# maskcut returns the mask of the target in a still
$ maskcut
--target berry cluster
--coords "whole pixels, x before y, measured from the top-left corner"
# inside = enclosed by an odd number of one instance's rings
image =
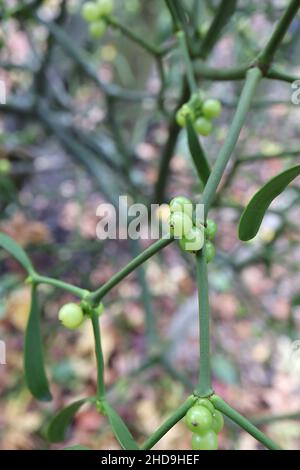
[[[214,407],[210,400],[205,398],[201,398],[197,400],[196,404],[189,409],[185,417],[185,422],[189,430],[193,431],[192,442],[192,450],[218,450],[218,435],[221,431],[223,429],[224,423],[223,415],[217,410]]]
[[[170,216],[169,221],[171,233],[174,237],[179,239],[179,246],[185,251],[194,253],[202,249],[205,243],[206,258],[208,263],[214,259],[215,255],[215,248],[211,241],[215,237],[217,230],[217,224],[209,218],[205,227],[202,221],[195,220],[193,205],[190,199],[183,196],[178,196],[171,200],[169,205],[170,211]]]
[[[96,38],[101,38],[105,34],[107,27],[107,23],[106,18],[112,13],[113,7],[113,0],[96,0],[94,1],[89,1],[84,4],[82,8],[82,15],[85,20],[90,23],[89,27],[90,35]]]
[[[221,114],[222,108],[220,101],[215,99],[204,99],[202,93],[198,91],[198,93],[193,94],[189,102],[184,104],[177,112],[176,116],[177,124],[184,128],[187,124],[187,118],[192,122],[197,133],[204,136],[208,136],[212,131],[213,127],[212,120],[217,117]]]

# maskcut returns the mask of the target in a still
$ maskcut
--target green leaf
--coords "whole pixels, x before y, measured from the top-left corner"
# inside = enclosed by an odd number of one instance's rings
[[[71,423],[74,417],[77,412],[90,398],[85,398],[71,404],[60,411],[51,421],[48,427],[47,432],[47,437],[50,442],[54,443],[63,441],[65,439],[67,430]]]
[[[78,410],[86,403],[91,400],[89,398],[83,398],[75,402],[59,411],[50,422],[47,431],[47,437],[50,442],[59,442],[63,441],[66,437],[67,430],[75,416]]]
[[[300,164],[295,167],[291,168],[276,176],[266,183],[253,197],[245,209],[241,217],[239,225],[239,238],[243,241],[248,241],[255,237],[259,229],[265,214],[270,205],[276,197],[280,195],[284,190],[300,173]]]
[[[199,141],[198,136],[190,119],[188,117],[187,122],[187,129],[188,143],[191,155],[199,177],[203,184],[205,185],[209,177],[210,173],[210,167],[208,163],[203,149]]]
[[[31,304],[31,308],[25,334],[24,361],[25,376],[27,385],[33,396],[39,400],[44,401],[50,401],[52,397],[50,392],[44,365],[42,342],[40,326],[40,319],[37,294],[37,289],[34,284],[32,288]]]
[[[128,450],[138,450],[138,447],[134,439],[123,420],[121,418],[110,405],[106,402],[104,402],[103,405],[113,431],[116,438],[120,444],[123,449]]]
[[[10,237],[5,234],[1,233],[0,234],[0,246],[12,255],[25,269],[29,274],[34,274],[35,271],[31,262],[27,255],[21,246],[20,246]]]
[[[91,450],[91,449],[82,445],[73,445],[75,446],[71,446],[64,449],[62,450],[75,451],[80,451],[87,450]]]

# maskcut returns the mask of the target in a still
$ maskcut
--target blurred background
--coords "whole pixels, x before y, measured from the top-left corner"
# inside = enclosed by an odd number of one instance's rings
[[[116,203],[118,195],[128,195],[133,202],[162,203],[181,193],[198,201],[199,184],[189,156],[185,131],[178,129],[172,117],[182,98],[184,68],[173,38],[170,16],[164,1],[114,0],[114,15],[119,23],[151,43],[164,47],[163,59],[144,50],[116,27],[109,27],[102,39],[92,39],[80,12],[83,2],[76,0],[50,0],[25,2],[2,0],[0,4],[0,83],[5,84],[6,98],[0,106],[0,231],[10,235],[26,249],[39,272],[90,289],[100,286],[152,241],[98,240],[96,236],[96,208],[103,202]],[[212,367],[216,392],[258,424],[284,448],[300,449],[300,333],[299,247],[300,187],[296,181],[272,206],[254,242],[243,244],[237,239],[237,224],[243,208],[257,189],[267,180],[299,160],[300,106],[291,103],[292,88],[289,82],[264,80],[260,86],[211,215],[218,222],[217,257],[209,269],[212,316]],[[193,389],[198,373],[198,320],[194,259],[180,251],[177,243],[173,243],[116,287],[105,299],[105,313],[102,318],[103,343],[109,399],[123,418],[138,441],[142,441],[168,417]],[[54,397],[50,404],[41,404],[31,397],[24,384],[22,356],[24,335],[30,300],[30,288],[23,283],[27,274],[1,249],[0,254],[0,339],[6,343],[6,364],[0,365],[0,449],[46,449],[50,447],[44,436],[45,427],[55,412],[77,398],[96,392],[96,373],[91,330],[87,323],[76,333],[63,329],[56,317],[60,306],[74,299],[70,295],[44,285],[39,289],[43,320],[43,336],[47,367]],[[249,62],[262,47],[288,2],[284,0],[241,1],[206,62],[217,70]],[[224,110],[210,137],[202,139],[212,164],[226,136],[242,85],[241,81],[207,81],[199,74],[199,88],[222,102]],[[80,443],[95,449],[118,449],[107,421],[90,406],[78,412],[67,442],[54,448]],[[276,57],[282,70],[299,76],[300,20],[298,15]],[[220,1],[185,0],[184,5],[192,20],[196,47],[207,30]],[[221,449],[261,449],[260,444],[229,422],[220,436]],[[190,435],[180,422],[157,444],[156,449],[190,449]],[[165,182],[161,175],[162,162],[170,162]]]

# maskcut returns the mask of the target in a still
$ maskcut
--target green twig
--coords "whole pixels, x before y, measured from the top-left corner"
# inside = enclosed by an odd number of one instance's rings
[[[280,447],[263,433],[247,419],[230,406],[223,400],[217,395],[212,395],[211,400],[214,406],[225,415],[245,430],[256,439],[260,442],[267,448],[271,450],[280,450]]]
[[[270,79],[282,81],[290,83],[292,83],[295,81],[300,79],[300,75],[296,76],[294,74],[290,74],[273,67],[274,68],[270,68],[266,74],[265,77]]]
[[[56,279],[50,278],[45,276],[41,276],[37,274],[34,278],[33,281],[34,279],[35,284],[45,284],[53,286],[71,293],[76,296],[82,299],[87,297],[87,295],[91,293],[89,291],[75,286]]]
[[[232,16],[236,8],[237,0],[222,0],[219,5],[216,13],[208,31],[205,36],[201,45],[199,55],[202,58],[206,58],[212,50],[218,41],[221,33],[224,28],[227,24]]]
[[[199,313],[200,346],[199,377],[198,385],[196,391],[198,396],[208,396],[212,394],[210,359],[210,322],[209,299],[208,279],[205,244],[203,248],[196,256],[197,268],[197,283],[198,291]]]
[[[89,298],[92,302],[98,302],[113,288],[132,272],[139,266],[159,251],[171,243],[173,239],[168,237],[164,237],[156,242],[146,249],[129,263],[121,270],[116,274],[106,283],[101,287],[90,295]]]
[[[156,57],[162,55],[160,49],[154,45],[151,44],[143,38],[135,33],[124,25],[119,22],[115,17],[107,17],[107,21],[109,25],[116,29],[120,31],[133,42],[140,46],[141,47],[152,55]]]
[[[189,88],[186,79],[183,82],[182,89],[179,101],[177,106],[170,120],[168,128],[168,137],[162,153],[160,163],[157,182],[155,187],[154,202],[156,203],[160,203],[164,202],[165,196],[165,192],[168,176],[170,162],[173,156],[176,146],[179,134],[181,129],[176,120],[176,113],[179,108],[188,100],[189,96]]]
[[[195,61],[195,72],[198,78],[200,78],[219,81],[223,81],[242,80],[245,78],[248,68],[249,70],[249,65],[233,67],[227,69],[221,68],[217,68],[206,65],[203,61]]]
[[[95,351],[97,366],[97,396],[101,401],[105,396],[104,372],[104,364],[102,348],[101,341],[100,327],[99,322],[99,317],[97,313],[93,311],[91,317],[95,342]]]
[[[195,402],[197,398],[193,396],[190,396],[176,411],[173,415],[164,422],[144,443],[141,447],[142,450],[147,450],[151,449],[176,423],[182,419],[190,408]]]
[[[252,68],[247,73],[246,80],[238,105],[235,115],[223,146],[217,157],[216,162],[212,170],[202,196],[202,203],[205,204],[205,215],[207,215],[209,208],[215,197],[218,186],[237,142],[247,114],[258,83],[262,75],[261,71],[257,68]]]
[[[291,23],[297,13],[300,6],[300,0],[291,0],[288,7],[274,29],[274,31],[262,52],[258,55],[257,62],[258,66],[262,68],[266,72],[272,62],[273,58],[285,35],[288,30]]]
[[[186,37],[186,35],[184,31],[179,31],[178,33],[177,31],[177,36],[182,55],[185,63],[187,77],[190,89],[191,94],[192,93],[196,92],[198,88],[197,85],[194,73],[193,66],[189,53]]]
[[[175,32],[180,30],[181,26],[180,21],[180,17],[179,19],[178,14],[174,5],[174,0],[165,0],[167,7],[168,8],[171,15],[172,20],[173,24],[173,28]]]

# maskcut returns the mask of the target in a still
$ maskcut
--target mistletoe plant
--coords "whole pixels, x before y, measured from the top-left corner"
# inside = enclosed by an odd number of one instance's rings
[[[170,202],[170,225],[173,236],[161,238],[139,254],[109,280],[93,292],[55,279],[46,277],[39,274],[22,248],[6,235],[0,234],[0,246],[15,257],[28,273],[26,282],[31,285],[32,292],[31,309],[25,336],[24,365],[27,386],[37,400],[51,400],[51,393],[44,367],[38,296],[39,285],[47,284],[71,293],[78,298],[78,302],[64,305],[59,312],[58,318],[65,327],[71,329],[80,328],[83,321],[91,321],[93,329],[97,369],[97,393],[73,403],[58,413],[51,421],[48,428],[48,438],[50,442],[59,442],[65,438],[67,428],[77,411],[86,403],[92,403],[100,413],[106,416],[117,439],[123,449],[136,450],[150,449],[180,420],[184,418],[187,427],[192,433],[192,448],[198,450],[218,449],[218,434],[223,430],[223,414],[249,433],[267,448],[275,450],[280,447],[213,391],[210,362],[210,314],[208,273],[207,262],[214,258],[215,249],[212,242],[217,230],[215,222],[208,217],[210,209],[216,198],[219,184],[236,145],[253,98],[262,79],[290,79],[277,71],[273,66],[273,58],[300,7],[300,0],[291,0],[263,49],[247,66],[225,71],[211,69],[203,63],[217,41],[220,33],[234,12],[237,4],[235,0],[222,0],[211,24],[201,41],[200,48],[196,52],[193,42],[193,34],[186,11],[179,0],[165,0],[171,16],[174,31],[172,47],[178,47],[185,67],[186,79],[181,102],[175,111],[170,127],[173,136],[162,163],[156,194],[158,203],[163,194],[174,137],[181,125],[186,129],[191,158],[195,166],[202,189],[201,202],[204,206],[204,220],[195,220],[192,201],[180,196]],[[137,443],[124,422],[108,402],[104,378],[104,364],[101,343],[101,316],[104,311],[103,303],[105,296],[127,276],[138,268],[150,258],[174,241],[177,230],[181,231],[180,246],[194,257],[196,265],[199,306],[199,379],[197,385],[184,402],[144,443]],[[221,114],[220,102],[211,97],[205,97],[198,87],[198,76],[223,78],[227,80],[244,79],[244,83],[233,119],[224,143],[212,167],[197,135],[208,135],[212,129],[212,121]],[[270,204],[300,172],[299,164],[276,176],[262,187],[254,196],[245,209],[239,224],[239,236],[242,241],[248,241],[257,234],[263,218]],[[118,29],[155,57],[161,66],[164,51],[141,38],[121,24],[112,16],[113,6],[112,1],[85,2],[82,13],[89,25],[92,36],[101,37],[109,26]],[[53,26],[52,35],[62,43],[71,56],[78,59],[78,55]],[[200,66],[195,64],[195,57],[201,59]]]

